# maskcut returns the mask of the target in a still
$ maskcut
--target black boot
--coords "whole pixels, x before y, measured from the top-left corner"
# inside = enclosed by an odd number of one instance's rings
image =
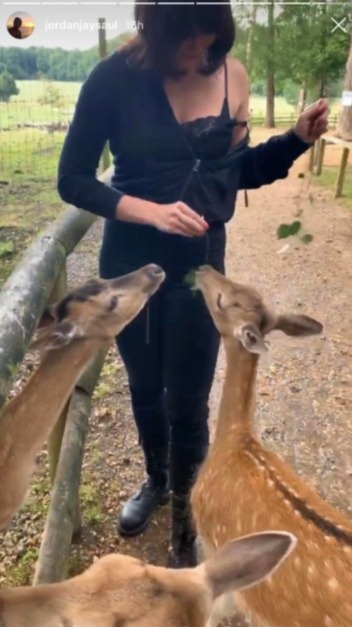
[[[157,507],[167,504],[169,500],[168,475],[168,448],[162,448],[149,450],[143,446],[146,460],[148,478],[130,498],[125,504],[118,519],[117,528],[121,536],[136,536],[143,532],[148,526],[152,515]]]
[[[168,565],[171,568],[189,568],[197,565],[196,543],[195,545],[196,535],[195,530],[193,525],[188,495],[180,496],[172,494],[172,513],[171,546],[169,554]]]

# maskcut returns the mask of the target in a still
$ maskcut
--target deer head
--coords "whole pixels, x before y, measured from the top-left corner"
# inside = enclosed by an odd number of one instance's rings
[[[68,294],[65,298],[58,303],[45,309],[38,327],[39,331],[36,339],[30,345],[30,351],[39,348],[47,351],[61,348],[75,341],[92,339],[104,341],[112,339],[120,333],[124,327],[128,325],[143,308],[148,300],[158,289],[165,277],[164,271],[158,266],[154,264],[149,264],[135,271],[116,279],[108,280],[92,280]]]
[[[219,333],[224,337],[237,339],[247,351],[259,354],[266,352],[267,348],[265,341],[265,336],[276,329],[290,336],[308,336],[322,333],[323,327],[321,323],[308,316],[291,313],[282,314],[278,315],[265,305],[260,295],[254,288],[234,282],[207,265],[203,265],[195,273],[195,288],[200,290]]]

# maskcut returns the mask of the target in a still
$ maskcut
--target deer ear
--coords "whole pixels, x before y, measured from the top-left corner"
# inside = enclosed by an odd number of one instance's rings
[[[262,581],[274,572],[295,548],[298,539],[290,533],[270,531],[253,534],[228,542],[200,567],[204,569],[206,580],[211,589],[213,600],[225,593],[251,587]]]
[[[237,339],[239,339],[242,344],[247,351],[252,353],[261,354],[266,353],[268,349],[266,344],[264,338],[258,328],[253,324],[246,324],[237,329],[235,329],[234,334]]]
[[[45,328],[57,321],[56,310],[56,306],[54,305],[50,305],[52,306],[47,306],[42,313],[41,317],[37,325],[37,329],[40,329]]]
[[[35,340],[30,343],[29,348],[31,351],[39,349],[51,350],[55,350],[69,344],[73,339],[83,339],[84,335],[80,329],[70,321],[67,320],[43,329]]]
[[[305,315],[297,314],[284,314],[278,316],[271,330],[279,330],[289,336],[304,337],[319,334],[323,331],[323,325],[318,321]]]

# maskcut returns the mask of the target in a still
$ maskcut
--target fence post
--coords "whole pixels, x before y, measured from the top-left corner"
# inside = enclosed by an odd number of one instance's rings
[[[326,143],[325,139],[321,137],[319,140],[319,145],[318,154],[316,162],[316,169],[315,173],[318,177],[320,175],[322,171],[324,155]]]
[[[99,56],[101,60],[107,56],[107,48],[106,31],[106,27],[105,29],[106,23],[105,18],[99,18],[98,22],[99,24]],[[109,146],[110,145],[106,144],[103,150],[102,157],[102,166],[104,171],[109,168],[110,164],[110,157]]]
[[[309,151],[309,159],[308,170],[309,172],[313,172],[314,168],[315,155],[316,149],[316,144],[314,143],[311,147]]]
[[[348,147],[344,147],[343,149],[338,176],[336,181],[335,190],[335,198],[337,198],[342,196],[342,192],[344,181],[346,168],[348,160],[349,152],[350,149]]]

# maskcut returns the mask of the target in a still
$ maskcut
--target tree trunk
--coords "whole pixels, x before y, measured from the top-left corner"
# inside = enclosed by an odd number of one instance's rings
[[[256,21],[257,9],[257,5],[253,4],[251,8],[249,22],[249,27],[247,43],[246,48],[246,64],[247,72],[249,75],[251,71],[252,61],[252,46]]]
[[[341,108],[336,132],[336,136],[347,141],[352,141],[352,105],[346,106],[342,104]],[[344,84],[344,91],[352,91],[352,37],[351,39],[350,48],[348,57],[346,65],[346,70]]]
[[[327,43],[328,34],[327,29],[327,18],[326,20],[327,12],[327,4],[325,0],[321,8],[322,14],[324,18],[322,23],[321,36],[321,50],[322,54],[325,54],[326,47]],[[319,98],[326,98],[326,84],[327,82],[325,72],[323,71],[320,77],[319,82]]]
[[[275,41],[274,7],[274,0],[272,0],[268,6],[268,38],[267,61],[266,84],[266,115],[265,124],[267,128],[275,128],[275,64],[274,66]]]

